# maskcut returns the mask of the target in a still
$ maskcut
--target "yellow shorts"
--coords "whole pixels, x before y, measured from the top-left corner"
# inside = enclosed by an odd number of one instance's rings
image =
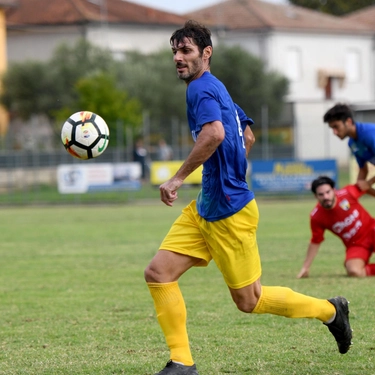
[[[256,238],[256,234],[259,218],[259,214],[256,202],[252,200],[241,210],[228,218],[213,222],[208,222],[199,215],[196,208],[196,200],[183,209],[182,213],[174,223],[160,246],[158,250],[167,250],[201,259],[197,266],[207,266],[213,258],[224,278],[226,283],[230,288],[238,289],[253,283],[261,276],[261,265]]]

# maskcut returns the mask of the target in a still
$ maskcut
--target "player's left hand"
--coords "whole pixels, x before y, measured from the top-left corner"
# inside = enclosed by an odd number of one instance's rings
[[[172,178],[161,185],[160,185],[159,189],[160,191],[161,201],[165,203],[165,204],[169,206],[173,206],[173,203],[178,197],[177,191],[181,186],[183,182],[182,180],[175,177]]]

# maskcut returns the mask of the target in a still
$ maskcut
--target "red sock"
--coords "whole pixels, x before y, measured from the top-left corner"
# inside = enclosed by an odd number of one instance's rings
[[[368,264],[365,267],[367,277],[368,276],[375,276],[375,264]]]

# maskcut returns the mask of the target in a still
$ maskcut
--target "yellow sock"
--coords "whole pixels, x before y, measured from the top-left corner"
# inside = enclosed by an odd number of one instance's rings
[[[177,282],[172,282],[170,283],[147,283],[152,297],[153,298],[158,320],[164,334],[166,341],[171,353],[169,358],[174,361],[182,363],[187,366],[190,366],[194,364],[191,353],[189,343],[186,326],[186,317],[187,315],[184,300]]]
[[[262,292],[257,304],[252,313],[262,314],[267,313],[292,318],[316,318],[323,322],[327,322],[334,316],[336,311],[334,306],[327,300],[318,299],[295,292],[292,289],[284,287],[266,287],[262,286]]]

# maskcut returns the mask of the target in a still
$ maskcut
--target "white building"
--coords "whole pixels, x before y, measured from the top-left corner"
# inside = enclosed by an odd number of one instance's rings
[[[198,20],[209,26],[214,33],[214,45],[218,41],[231,45],[239,45],[264,61],[268,69],[278,71],[290,79],[290,90],[286,101],[293,104],[293,116],[289,125],[292,130],[295,156],[302,159],[336,158],[342,166],[348,164],[350,154],[347,145],[332,134],[322,120],[324,112],[338,101],[358,105],[375,102],[374,54],[373,49],[375,30],[373,21],[375,14],[366,22],[350,17],[341,18],[291,5],[273,4],[258,0],[228,0],[183,16],[176,15],[120,0],[19,0],[17,8],[7,10],[7,51],[9,63],[31,59],[45,60],[50,58],[56,46],[63,42],[73,44],[80,36],[102,47],[108,47],[113,53],[121,55],[128,50],[137,50],[147,53],[163,48],[169,48],[169,39],[172,32],[190,18]]]
[[[290,91],[286,101],[294,105],[294,142],[296,158],[304,159],[336,158],[342,166],[348,163],[350,154],[347,145],[332,135],[322,118],[325,111],[337,102],[356,103],[371,102],[375,100],[373,41],[375,30],[363,23],[329,15],[296,6],[280,4],[273,4],[257,0],[228,0],[186,15],[208,25],[215,30],[220,41],[229,45],[238,44],[264,61],[268,69],[278,71],[290,79]]]
[[[18,0],[18,6],[7,10],[7,51],[9,64],[16,61],[35,60],[46,60],[50,58],[55,48],[62,43],[73,44],[80,38],[84,37],[88,41],[101,47],[108,48],[115,54],[121,54],[130,50],[137,50],[144,53],[148,53],[163,48],[169,48],[169,39],[172,32],[178,27],[182,26],[185,20],[183,17],[171,13],[160,11],[133,3],[121,0]]]

